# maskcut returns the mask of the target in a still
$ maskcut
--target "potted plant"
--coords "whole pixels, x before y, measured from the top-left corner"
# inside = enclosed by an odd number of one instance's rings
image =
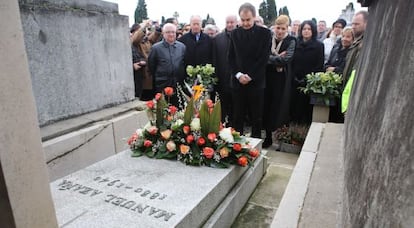
[[[336,106],[335,98],[340,97],[340,93],[342,82],[342,76],[333,72],[317,72],[317,73],[306,74],[306,83],[305,87],[298,87],[304,93],[310,95],[310,103],[314,105],[313,109],[312,122],[328,122],[329,116],[329,106]]]
[[[274,134],[274,139],[278,142],[280,147],[280,151],[292,153],[300,153],[301,150],[305,140],[309,127],[305,125],[292,124],[288,126],[284,126],[276,130]]]

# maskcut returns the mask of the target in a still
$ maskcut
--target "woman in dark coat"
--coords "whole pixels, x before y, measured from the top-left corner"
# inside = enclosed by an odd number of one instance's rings
[[[292,76],[291,67],[296,45],[296,39],[288,34],[289,18],[285,15],[281,15],[276,19],[274,29],[274,34],[272,39],[271,54],[269,57],[268,64],[266,70],[266,83],[264,103],[264,128],[266,131],[266,137],[262,146],[266,148],[272,145],[272,132],[278,128],[289,122],[289,110]]]
[[[312,119],[312,106],[309,102],[310,98],[299,90],[298,87],[305,86],[306,82],[305,76],[310,73],[323,71],[324,63],[324,44],[317,40],[317,31],[316,26],[312,21],[308,20],[303,22],[301,25],[293,63],[293,75],[292,92],[291,115],[293,122],[300,123],[310,124]]]

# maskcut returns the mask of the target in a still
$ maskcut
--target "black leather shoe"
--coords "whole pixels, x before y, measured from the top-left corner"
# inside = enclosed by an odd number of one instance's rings
[[[271,138],[265,138],[265,139],[262,145],[262,148],[266,148],[270,147],[273,143]]]

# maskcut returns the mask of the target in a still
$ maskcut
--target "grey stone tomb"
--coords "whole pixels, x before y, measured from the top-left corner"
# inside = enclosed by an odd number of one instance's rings
[[[207,167],[199,167],[187,166],[180,162],[167,160],[151,159],[146,157],[132,158],[131,152],[127,150],[51,183],[51,188],[56,210],[59,226],[70,227],[198,227],[203,225],[207,227],[217,227],[230,226],[233,221],[264,174],[266,164],[263,155],[256,159],[254,166],[249,168],[232,166],[227,169],[219,169]],[[252,146],[261,147],[261,142],[257,139],[251,139]]]
[[[48,180],[48,175],[41,145],[35,102],[32,90],[28,65],[24,44],[18,4],[16,0],[1,0],[0,5],[0,76],[1,80],[0,87],[0,192],[0,224],[1,228],[14,227],[26,227],[41,228],[56,227],[56,220]]]

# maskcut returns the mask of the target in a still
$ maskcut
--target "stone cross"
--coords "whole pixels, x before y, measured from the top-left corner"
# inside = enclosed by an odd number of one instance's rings
[[[42,149],[35,104],[25,48],[19,8],[17,0],[1,0],[0,5],[0,80],[0,196],[0,219],[1,227],[57,227],[56,217],[48,181],[48,174]]]

